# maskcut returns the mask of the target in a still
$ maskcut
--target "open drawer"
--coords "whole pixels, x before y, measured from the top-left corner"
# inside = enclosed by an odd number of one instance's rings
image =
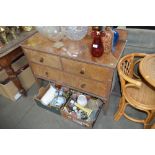
[[[63,87],[59,85],[56,85],[52,84],[55,88],[57,88],[58,91],[61,87],[62,88],[68,90],[66,94],[65,92],[65,96],[64,94],[62,95],[66,100],[64,104],[59,106],[57,105],[52,104],[44,105],[41,99],[42,99],[42,98],[46,93],[49,89],[51,84],[48,84],[46,87],[42,87],[40,88],[38,93],[34,98],[34,99],[38,106],[45,109],[55,113],[58,114],[60,114],[60,110],[65,104],[68,100],[71,94],[71,92],[69,88]]]
[[[38,106],[45,109],[60,115],[66,119],[68,119],[81,125],[85,127],[92,128],[95,122],[102,107],[103,103],[101,100],[95,97],[89,95],[85,93],[82,93],[78,91],[59,85],[53,84],[51,85],[53,86],[59,90],[62,88],[63,88],[66,95],[61,95],[66,98],[66,100],[64,104],[60,106],[55,106],[50,104],[46,105],[44,105],[42,101],[42,97],[46,94],[49,89],[51,84],[46,85],[48,86],[42,87],[39,90],[38,96],[37,94],[34,98],[34,99]],[[84,106],[80,106],[78,99],[80,95],[81,96],[84,95],[87,102],[88,103]],[[71,101],[73,103],[74,101],[74,105],[70,105]]]
[[[64,107],[62,107],[60,111],[61,111],[61,115],[66,119],[68,119],[81,125],[85,127],[92,128],[95,122],[102,107],[103,103],[101,100],[95,97],[88,95],[84,93],[81,93],[76,91],[72,91],[72,94],[70,98],[67,103],[66,103]],[[83,107],[78,104],[78,96],[82,95],[80,96],[84,96],[83,95],[87,98],[87,105]]]

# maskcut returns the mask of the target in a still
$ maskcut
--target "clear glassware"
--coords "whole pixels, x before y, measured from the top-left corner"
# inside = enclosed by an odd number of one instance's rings
[[[57,42],[62,40],[64,36],[64,34],[62,30],[62,27],[60,26],[37,26],[35,27],[37,31],[45,37],[46,37],[51,40]]]
[[[67,55],[71,56],[72,57],[76,57],[80,54],[82,53],[82,49],[83,43],[81,41],[86,35],[88,31],[88,27],[86,26],[63,26],[62,29],[65,35],[69,40],[70,38],[70,41],[64,49],[64,52],[68,54]]]
[[[67,37],[68,38],[71,40],[76,40],[74,41],[79,40],[80,40],[84,38],[87,33],[88,29],[88,27],[86,26],[63,26],[62,28],[64,32],[64,33]]]

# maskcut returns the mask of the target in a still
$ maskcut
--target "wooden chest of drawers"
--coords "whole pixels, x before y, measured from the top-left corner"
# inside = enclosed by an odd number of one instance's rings
[[[64,49],[70,42],[69,40],[64,40],[64,47],[60,49],[53,48],[53,42],[43,37],[38,33],[33,36],[22,44],[25,54],[27,57],[33,73],[36,78],[42,79],[50,81],[67,86],[100,98],[104,101],[105,105],[105,109],[107,109],[109,101],[109,97],[111,92],[113,77],[117,64],[122,53],[125,47],[127,35],[127,32],[124,30],[118,30],[120,35],[120,39],[117,44],[116,49],[113,53],[108,54],[103,54],[103,56],[99,58],[95,58],[91,56],[90,52],[90,48],[92,40],[90,36],[85,37],[82,41],[82,45],[81,47],[83,51],[78,57],[74,58],[68,56]]]

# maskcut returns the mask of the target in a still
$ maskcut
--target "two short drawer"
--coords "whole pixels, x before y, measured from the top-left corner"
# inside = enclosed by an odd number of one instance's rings
[[[112,69],[104,67],[96,66],[98,65],[89,64],[82,62],[77,61],[65,58],[59,57],[58,56],[46,53],[44,53],[36,51],[28,50],[26,48],[26,54],[28,58],[31,62],[34,62],[39,64],[44,65],[55,68],[60,70],[64,70],[66,72],[80,76],[88,78],[93,80],[102,81],[112,81],[113,72]],[[61,58],[61,62],[60,60]],[[61,63],[62,61],[62,65]]]

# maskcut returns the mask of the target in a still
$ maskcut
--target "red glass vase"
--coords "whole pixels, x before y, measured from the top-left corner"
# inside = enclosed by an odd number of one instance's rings
[[[92,56],[97,57],[101,57],[104,51],[104,50],[101,39],[101,35],[99,31],[93,31],[92,34],[93,40],[92,44],[91,51]]]

